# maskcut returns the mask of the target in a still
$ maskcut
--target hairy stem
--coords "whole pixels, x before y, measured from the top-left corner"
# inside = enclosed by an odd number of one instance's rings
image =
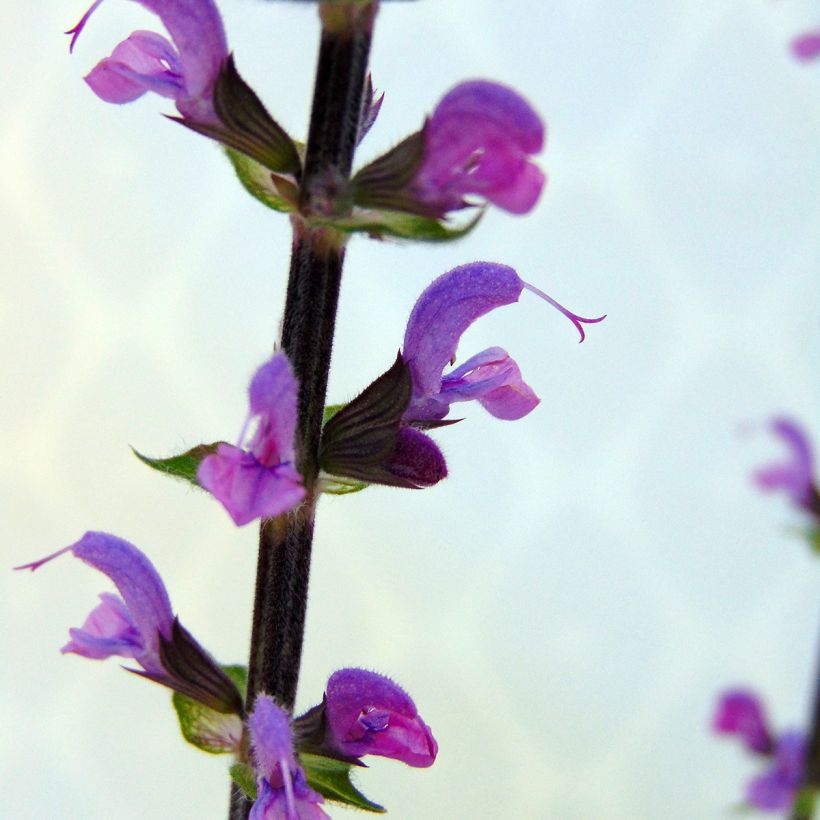
[[[815,814],[815,806],[817,793],[820,789],[820,659],[815,672],[815,689],[811,723],[806,739],[801,786],[798,790],[798,797],[792,810],[791,820],[810,820]]]
[[[298,510],[261,523],[249,670],[247,710],[251,711],[256,693],[266,692],[288,711],[294,706],[300,668],[310,569],[320,435],[344,256],[344,240],[330,229],[310,226],[310,216],[340,215],[346,207],[343,194],[349,177],[357,140],[376,2],[321,3],[322,31],[311,118],[300,193],[300,215],[293,217],[294,235],[281,342],[299,381],[297,440],[298,465],[308,491],[308,498]],[[245,820],[250,810],[251,803],[233,785],[229,817],[233,820]]]

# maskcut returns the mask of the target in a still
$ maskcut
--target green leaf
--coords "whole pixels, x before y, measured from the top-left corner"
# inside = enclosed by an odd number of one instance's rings
[[[389,236],[401,239],[436,242],[449,241],[461,238],[474,229],[484,214],[486,208],[482,207],[477,214],[464,224],[452,227],[447,226],[444,221],[426,217],[389,210],[359,210],[348,217],[324,220],[315,218],[311,220],[312,224],[326,225],[346,233],[364,232],[375,238],[380,239]]]
[[[231,148],[225,147],[225,151],[234,168],[235,173],[245,189],[254,197],[268,207],[280,212],[288,213],[296,210],[296,206],[291,199],[294,194],[295,186],[273,173],[262,164],[242,153]]]
[[[185,480],[198,487],[197,471],[200,464],[205,457],[214,453],[221,442],[216,442],[208,445],[199,445],[179,455],[166,458],[151,458],[131,448],[135,455],[144,463],[156,470],[176,478]]]
[[[257,797],[257,789],[254,772],[250,765],[243,763],[238,763],[230,766],[229,773],[233,782],[237,784],[244,794],[250,799],[255,801]]]
[[[319,755],[304,752],[299,755],[300,761],[305,770],[308,785],[327,799],[368,811],[379,813],[385,813],[385,808],[369,800],[355,788],[350,779],[351,764],[346,762]]]

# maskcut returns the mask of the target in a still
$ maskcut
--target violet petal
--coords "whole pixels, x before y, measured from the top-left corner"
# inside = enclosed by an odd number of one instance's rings
[[[417,420],[441,418],[446,414],[447,405],[438,398],[443,368],[454,358],[460,337],[474,321],[495,308],[516,302],[525,285],[513,269],[507,266],[488,262],[476,262],[455,268],[439,277],[421,294],[410,315],[404,337],[403,358],[410,366],[413,379],[414,395],[406,416],[407,420]]]
[[[772,748],[772,741],[767,726],[765,714],[761,700],[753,693],[747,690],[738,689],[725,692],[720,696],[713,719],[713,729],[718,733],[739,736],[749,751],[760,754],[768,754]]]
[[[329,730],[335,745],[342,754],[351,757],[373,754],[401,760],[411,766],[428,767],[435,761],[438,748],[431,731],[418,714],[414,703],[403,689],[386,677],[363,669],[347,668],[335,672],[328,681],[326,696],[326,712]]]

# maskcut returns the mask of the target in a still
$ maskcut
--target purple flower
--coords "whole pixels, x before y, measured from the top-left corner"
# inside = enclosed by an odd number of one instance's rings
[[[216,453],[205,458],[199,466],[197,477],[200,484],[221,502],[236,524],[241,526],[255,519],[275,516],[293,508],[306,496],[301,477],[294,466],[294,438],[297,421],[297,383],[286,355],[280,352],[258,369],[251,382],[249,390],[250,411],[239,439],[239,447],[220,443]],[[247,450],[240,449],[253,418],[258,420],[256,431],[248,437]]]
[[[495,417],[508,420],[519,419],[531,412],[540,401],[523,379],[518,365],[502,348],[492,347],[475,355],[455,369],[443,375],[444,368],[454,360],[458,341],[467,328],[479,317],[498,307],[516,302],[525,288],[550,303],[571,320],[579,331],[582,342],[585,336],[582,324],[601,322],[604,316],[593,319],[583,318],[567,310],[546,294],[522,280],[512,268],[497,263],[476,262],[455,268],[436,279],[420,296],[410,315],[405,334],[402,356],[411,369],[413,388],[412,399],[404,417],[407,424],[433,422],[444,418],[453,402],[476,400]]]
[[[81,628],[69,629],[71,640],[62,649],[62,653],[74,653],[88,658],[103,659],[113,655],[134,659],[145,670],[152,673],[164,672],[159,654],[160,636],[170,641],[172,635],[174,618],[165,586],[152,564],[142,552],[125,540],[100,532],[87,532],[79,541],[44,558],[17,568],[35,570],[44,564],[67,552],[108,576],[120,592],[122,598],[110,593],[100,594],[101,603],[90,614]]]
[[[771,764],[767,771],[751,780],[747,786],[746,795],[749,803],[762,810],[781,811],[790,807],[801,784],[805,746],[803,733],[792,731],[783,733],[777,740]]]
[[[713,720],[713,729],[720,734],[738,735],[751,753],[770,754],[773,748],[773,742],[766,725],[766,719],[761,702],[755,694],[746,690],[729,690],[720,697]]]
[[[757,756],[770,759],[770,765],[763,773],[753,778],[747,785],[746,798],[749,804],[761,810],[775,811],[785,809],[791,806],[802,779],[805,740],[802,733],[794,731],[785,732],[775,739],[769,730],[761,701],[755,694],[747,690],[738,689],[725,692],[719,699],[713,719],[713,729],[719,733],[739,736],[748,751]]]
[[[414,198],[442,214],[469,205],[463,197],[475,194],[512,213],[523,214],[534,208],[545,182],[544,174],[529,159],[543,149],[545,133],[544,124],[527,102],[511,89],[496,83],[477,80],[459,84],[441,100],[425,127],[423,155],[420,166],[410,186]]]
[[[293,739],[288,716],[267,694],[259,694],[256,699],[254,709],[248,721],[257,777],[257,798],[250,812],[250,820],[320,820],[329,816],[317,805],[323,802],[323,798],[308,787],[303,770],[296,761],[293,749]]]
[[[135,0],[158,16],[170,35],[173,44],[163,36],[147,31],[138,31],[116,46],[110,57],[102,59],[85,78],[94,93],[106,102],[121,104],[136,100],[149,90],[172,99],[180,113],[192,121],[202,123],[218,123],[213,106],[213,88],[220,70],[228,55],[225,33],[219,13],[213,0]],[[71,49],[91,15],[103,0],[95,0],[76,26],[66,33],[72,34]]]
[[[241,715],[243,710],[242,698],[232,681],[173,615],[168,595],[161,578],[147,557],[131,543],[112,535],[93,531],[87,533],[77,542],[44,558],[16,568],[34,570],[67,552],[108,576],[117,588],[121,597],[106,592],[100,595],[101,602],[88,616],[82,627],[69,629],[70,640],[60,651],[94,659],[104,659],[113,655],[134,659],[143,670],[128,669],[196,700],[216,711],[230,715]],[[226,746],[238,744],[241,733],[241,720],[221,721]]]
[[[429,767],[435,761],[438,747],[430,729],[420,717],[412,700],[403,689],[386,677],[363,669],[347,668],[335,672],[328,681],[325,699],[325,710],[329,735],[328,744],[344,757],[357,758],[367,754],[378,755],[399,760],[414,767]]]
[[[760,469],[755,473],[754,478],[758,486],[765,491],[784,490],[794,504],[820,517],[820,500],[817,489],[813,482],[814,462],[809,438],[796,422],[782,417],[776,417],[770,421],[770,428],[773,433],[781,438],[790,450],[789,457],[786,461],[775,463]]]
[[[799,61],[810,61],[820,56],[820,31],[803,33],[792,41],[791,46],[792,53]]]

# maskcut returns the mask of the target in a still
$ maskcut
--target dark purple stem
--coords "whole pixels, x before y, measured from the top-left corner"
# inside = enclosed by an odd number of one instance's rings
[[[348,182],[357,139],[376,3],[321,3],[322,31],[311,118],[301,186],[300,215],[293,216],[294,235],[281,342],[299,380],[297,445],[298,465],[308,491],[307,501],[296,511],[261,523],[246,709],[251,712],[256,693],[265,691],[286,709],[293,710],[299,676],[308,590],[320,437],[344,254],[343,240],[331,230],[309,226],[304,218],[322,212]],[[245,820],[252,805],[234,784],[231,791],[230,820]]]
[[[814,815],[814,807],[817,793],[820,788],[820,660],[818,660],[814,682],[815,688],[811,722],[806,740],[801,785],[797,792],[798,796],[790,816],[791,820],[810,820]]]

